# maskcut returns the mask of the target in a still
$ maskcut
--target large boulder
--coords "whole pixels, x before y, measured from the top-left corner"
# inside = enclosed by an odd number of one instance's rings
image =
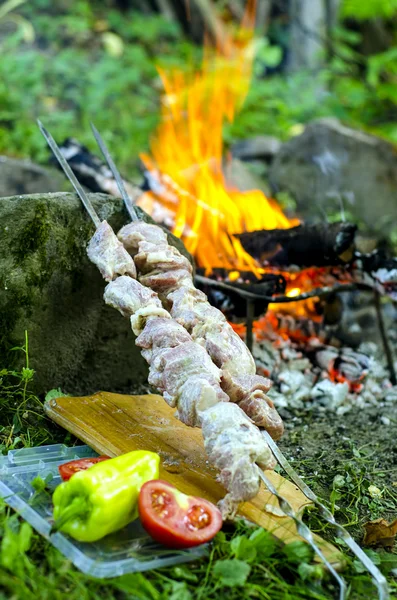
[[[303,216],[319,216],[340,210],[341,206],[358,221],[362,221],[373,232],[387,233],[394,227],[397,214],[397,155],[393,146],[379,138],[344,126],[337,119],[323,119],[310,123],[301,134],[285,143],[275,157],[269,172],[269,180],[273,193],[286,191],[296,199],[299,213]]]
[[[45,168],[33,163],[28,160],[20,160],[11,158],[4,156],[0,156],[0,197],[6,197],[16,195],[41,193],[62,191],[68,185],[63,174],[54,168]]]
[[[9,352],[13,346],[22,346],[24,339],[24,330],[28,332],[30,366],[36,370],[35,380],[36,391],[43,392],[59,386],[65,391],[75,394],[85,394],[100,390],[135,391],[146,381],[147,367],[134,343],[134,338],[128,321],[116,311],[106,306],[103,300],[104,282],[96,267],[86,257],[86,246],[95,229],[76,195],[69,192],[0,198],[0,369],[10,364],[14,357],[21,361],[21,353]],[[89,194],[90,198],[100,217],[107,220],[117,230],[129,220],[121,200],[104,194]],[[169,240],[186,252],[181,242],[169,234]],[[142,216],[147,222],[152,220],[141,211]]]

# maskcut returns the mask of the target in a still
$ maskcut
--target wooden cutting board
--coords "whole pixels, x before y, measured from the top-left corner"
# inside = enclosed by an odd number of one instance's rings
[[[160,477],[167,480],[185,493],[203,497],[215,503],[225,495],[225,489],[215,480],[216,471],[209,463],[204,450],[200,429],[187,427],[174,417],[174,410],[166,404],[161,396],[155,395],[131,396],[102,392],[85,397],[63,397],[48,401],[44,407],[49,417],[101,454],[114,456],[134,450],[141,449],[157,452],[161,457]],[[238,514],[263,527],[285,543],[301,539],[292,520],[281,512],[276,498],[262,486],[259,494],[249,502],[241,504]],[[290,503],[298,514],[311,503],[295,485],[273,471],[267,471],[266,474],[278,490]],[[329,543],[315,536],[317,542],[330,562],[340,567],[343,562],[340,552]]]

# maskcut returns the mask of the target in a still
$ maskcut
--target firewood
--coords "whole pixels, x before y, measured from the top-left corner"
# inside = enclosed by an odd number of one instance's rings
[[[302,224],[289,229],[281,229],[263,230],[234,234],[241,242],[245,250],[252,256],[264,264],[283,266],[283,265],[312,266],[324,266],[341,265],[349,263],[354,258],[355,244],[354,239],[357,228],[355,224],[341,222],[336,223]]]

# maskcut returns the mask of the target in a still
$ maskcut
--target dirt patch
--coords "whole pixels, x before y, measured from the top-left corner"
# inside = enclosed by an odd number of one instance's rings
[[[287,424],[286,433],[279,445],[295,469],[301,474],[312,489],[324,499],[336,505],[335,514],[342,523],[349,523],[352,527],[351,531],[360,539],[362,532],[362,526],[366,521],[380,517],[390,520],[397,518],[397,419],[386,424],[375,408],[366,410],[352,411],[342,416],[328,413],[322,414],[311,412],[284,415]],[[378,498],[369,490],[369,486],[376,486],[380,491]]]

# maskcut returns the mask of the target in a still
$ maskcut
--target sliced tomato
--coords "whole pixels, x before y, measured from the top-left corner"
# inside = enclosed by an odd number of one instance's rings
[[[95,464],[109,459],[111,457],[105,456],[100,456],[89,458],[77,459],[61,465],[58,468],[60,474],[63,481],[67,481],[77,472],[88,469]]]
[[[170,548],[188,548],[210,541],[222,527],[222,517],[219,509],[207,500],[197,497],[185,495],[166,481],[158,480],[153,480],[145,483],[141,488],[138,501],[139,514],[143,526],[153,539]]]

